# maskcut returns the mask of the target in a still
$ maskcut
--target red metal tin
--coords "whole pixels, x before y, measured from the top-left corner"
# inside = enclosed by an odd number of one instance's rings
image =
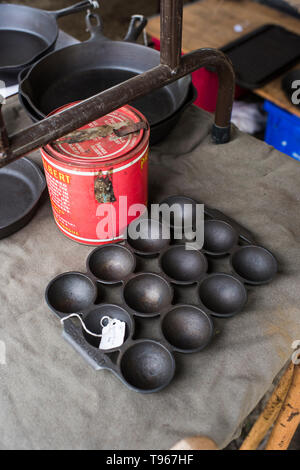
[[[138,111],[127,105],[95,121],[41,149],[44,167],[55,221],[59,229],[69,238],[80,243],[88,245],[99,245],[121,241],[127,226],[143,212],[143,208],[147,206],[148,190],[148,174],[149,126],[144,116]],[[147,128],[138,130],[123,137],[118,137],[114,131],[141,122],[147,124]],[[66,108],[75,105],[73,103],[55,111],[59,112]]]

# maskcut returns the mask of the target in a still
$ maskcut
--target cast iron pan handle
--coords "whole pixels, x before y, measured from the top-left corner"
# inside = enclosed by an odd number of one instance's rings
[[[87,8],[91,8],[96,9],[94,8],[99,8],[99,4],[98,1],[94,0],[84,0],[69,7],[55,11],[50,11],[46,12],[48,13],[55,17],[56,19],[65,16],[85,10]]]
[[[81,331],[81,327],[77,326],[69,319],[64,322],[63,336],[83,358],[89,362],[95,370],[105,369],[109,369],[115,372],[116,368],[115,365],[107,355],[103,354],[103,352],[94,348],[94,347],[89,345],[82,337]]]
[[[124,39],[125,42],[135,42],[143,31],[146,26],[148,21],[147,20],[143,15],[133,15],[130,22],[129,26],[128,31]]]
[[[95,41],[93,40],[102,41],[110,41],[108,38],[103,35],[103,25],[100,16],[94,13],[88,12],[86,16],[86,22],[87,30],[90,34],[90,37],[88,41]]]

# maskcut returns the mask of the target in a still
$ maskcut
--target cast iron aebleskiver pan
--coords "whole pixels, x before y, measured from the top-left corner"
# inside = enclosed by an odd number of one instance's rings
[[[37,165],[27,158],[23,158],[14,162],[0,170],[0,239],[7,237],[11,235],[25,226],[30,221],[38,207],[38,203],[46,186],[46,181],[41,171]]]
[[[267,250],[255,244],[251,233],[215,209],[206,208],[204,229],[205,243],[202,250],[195,248],[186,251],[186,245],[176,243],[173,232],[164,232],[165,226],[159,220],[141,219],[134,222],[142,238],[132,238],[132,231],[125,243],[100,246],[91,252],[87,260],[87,273],[71,272],[59,275],[50,282],[46,290],[46,300],[50,308],[60,319],[65,318],[63,336],[96,370],[109,369],[130,389],[143,393],[150,393],[160,391],[171,382],[175,372],[174,352],[189,353],[201,351],[210,343],[214,332],[211,316],[228,318],[241,312],[247,300],[247,292],[244,284],[260,285],[271,281],[277,270],[276,258]],[[105,351],[99,349],[100,338],[90,334],[101,334],[101,320],[105,315],[125,322],[125,342],[119,347]],[[149,323],[145,318],[157,317],[159,321],[159,339],[150,339],[136,337],[135,326],[137,317],[142,321]],[[188,221],[190,215],[194,213],[195,200],[181,196],[172,196],[162,202],[168,205],[178,204],[181,209],[181,217]],[[233,273],[208,272],[207,257],[229,256]],[[116,304],[102,302],[112,285],[121,284],[121,296]],[[183,285],[193,287],[196,297],[189,299],[190,304],[182,303],[178,297],[178,288]],[[80,314],[87,331],[80,325],[65,317],[73,313]],[[152,257],[155,263],[154,272],[147,269]],[[111,353],[118,353],[116,359]],[[171,221],[172,230],[176,227]]]
[[[47,11],[26,6],[10,4],[0,4],[0,73],[14,73],[16,76],[20,70],[27,65],[39,59],[53,48],[56,42],[58,34],[57,18],[81,11],[85,9],[98,6],[97,2],[88,0],[84,0],[69,7],[56,11]]]
[[[160,61],[160,53],[147,47],[129,42],[136,39],[142,28],[139,29],[138,34],[130,34],[126,36],[124,41],[111,41],[103,36],[100,18],[94,14],[88,14],[86,19],[88,28],[91,34],[90,40],[51,53],[32,66],[25,77],[20,82],[20,93],[36,116],[42,118],[64,105],[87,98],[148,70],[158,65]],[[180,109],[186,100],[191,82],[191,76],[181,78],[175,82],[130,103],[144,114],[153,126],[173,115]],[[96,25],[92,22],[96,21]]]
[[[151,393],[159,391],[166,387],[172,380],[175,372],[175,365],[174,352],[189,353],[201,351],[210,343],[214,333],[214,327],[210,315],[196,306],[181,304],[172,305],[173,290],[165,279],[154,273],[140,273],[130,275],[128,279],[136,283],[142,281],[138,291],[129,294],[137,304],[141,302],[140,296],[142,292],[147,296],[145,301],[150,308],[149,314],[138,313],[125,303],[119,304],[111,304],[107,303],[95,304],[97,293],[95,278],[92,273],[86,274],[75,272],[70,272],[57,276],[48,286],[46,292],[46,300],[49,306],[60,319],[74,312],[80,312],[82,320],[88,330],[96,334],[101,333],[100,321],[105,315],[125,322],[125,337],[123,346],[105,351],[99,349],[100,339],[91,335],[82,328],[80,324],[74,324],[70,318],[64,321],[64,336],[79,353],[97,370],[104,369],[111,370],[128,388],[141,393]],[[110,245],[93,251],[89,257],[88,264],[93,256],[105,262],[112,256],[113,263],[109,262],[104,270],[108,275],[110,271],[109,264],[112,268],[111,274],[115,277],[118,260],[125,258],[125,268],[122,275],[135,268],[135,263],[128,262],[130,258],[134,259],[133,253],[121,245]],[[160,317],[160,340],[146,338],[135,340],[135,316],[150,317],[155,316]],[[109,354],[119,352],[117,360],[112,360]],[[101,289],[105,289],[105,285],[101,285]],[[165,299],[161,294],[166,294]]]

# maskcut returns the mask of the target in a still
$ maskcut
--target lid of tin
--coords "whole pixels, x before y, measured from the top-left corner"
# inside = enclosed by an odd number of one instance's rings
[[[134,149],[142,140],[145,130],[145,125],[139,126],[139,122],[143,124],[147,122],[141,113],[127,105],[106,115],[59,139],[44,148],[54,156],[72,161],[87,163],[112,160],[125,155]],[[78,103],[72,103],[58,109],[50,114],[55,114]],[[130,133],[125,133],[127,128]]]

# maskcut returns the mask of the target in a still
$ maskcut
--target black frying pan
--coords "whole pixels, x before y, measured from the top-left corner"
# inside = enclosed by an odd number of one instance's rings
[[[46,187],[46,181],[39,167],[33,162],[25,157],[8,165],[0,170],[0,239],[4,238],[14,233],[24,227],[31,219],[37,210],[39,201]]]
[[[184,102],[181,107],[170,116],[154,125],[149,125],[151,126],[150,139],[150,146],[154,145],[166,138],[170,131],[175,127],[184,111],[196,100],[197,96],[197,92],[195,88],[191,82],[189,87],[187,96]],[[27,113],[33,122],[37,122],[43,119],[42,117],[36,114],[32,108],[31,109],[29,105],[23,96],[19,95],[20,102]]]
[[[20,85],[21,102],[25,101],[37,117],[42,118],[63,105],[79,100],[85,99],[158,65],[160,61],[160,53],[148,47],[128,42],[133,39],[132,34],[127,35],[124,41],[111,41],[103,36],[101,22],[98,16],[94,14],[89,14],[86,19],[88,28],[91,34],[90,40],[51,53],[32,66],[26,76],[21,80]],[[188,76],[130,103],[144,114],[148,119],[151,126],[158,124],[174,114],[182,107],[187,97],[192,78]]]
[[[26,6],[10,4],[0,4],[0,73],[9,74],[13,73],[17,74],[23,67],[37,60],[53,48],[58,36],[58,32],[57,19],[60,17],[84,10],[84,9],[98,6],[97,2],[90,0],[85,0],[67,8],[56,11],[46,11]]]

